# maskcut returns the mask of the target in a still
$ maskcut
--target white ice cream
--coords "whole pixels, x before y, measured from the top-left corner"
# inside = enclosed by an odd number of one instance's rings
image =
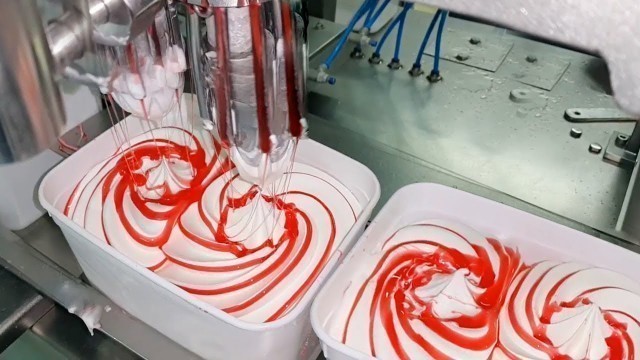
[[[159,122],[176,106],[181,95],[183,82],[183,72],[187,69],[184,51],[178,46],[174,45],[165,50],[161,63],[154,63],[152,58],[148,58],[137,74],[129,70],[120,69],[111,83],[111,88],[103,89],[105,93],[109,91],[115,101],[127,112],[144,119]]]
[[[81,180],[67,205],[67,214],[99,239],[106,242],[135,261],[205,301],[242,319],[252,322],[270,321],[286,315],[299,301],[352,226],[361,212],[360,204],[352,193],[336,179],[313,167],[297,163],[280,179],[258,192],[254,185],[241,180],[236,170],[228,168],[228,158],[219,152],[220,148],[208,131],[198,131],[191,135],[178,128],[164,128],[132,138],[130,147],[99,163]],[[165,154],[162,161],[157,160],[158,152]]]
[[[612,271],[576,263],[564,263],[553,261],[545,261],[518,275],[512,284],[509,297],[500,315],[500,341],[502,349],[497,349],[494,359],[508,358],[506,354],[525,359],[551,359],[555,356],[565,356],[572,359],[598,360],[612,357],[618,350],[623,358],[640,358],[640,284],[622,275]],[[532,336],[539,333],[547,337],[550,345]],[[622,347],[611,347],[607,341],[614,343],[620,339]]]
[[[400,228],[391,238],[384,234],[370,234],[379,237],[378,245],[373,251],[357,254],[350,261],[356,262],[351,284],[344,294],[339,306],[328,321],[327,327],[334,338],[357,350],[380,359],[420,359],[441,358],[464,359],[488,359],[498,339],[497,327],[499,310],[508,288],[509,281],[521,266],[519,254],[467,227],[446,221],[432,220]],[[476,326],[465,323],[466,318],[477,318]],[[496,296],[489,296],[494,286]],[[500,280],[499,273],[504,275],[504,281]]]

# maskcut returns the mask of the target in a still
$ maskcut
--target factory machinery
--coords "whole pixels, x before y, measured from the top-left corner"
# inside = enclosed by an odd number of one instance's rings
[[[425,168],[407,175],[406,181],[434,180],[462,187],[614,241],[636,242],[640,237],[636,206],[637,156],[640,146],[640,132],[634,121],[640,117],[640,23],[640,2],[626,0],[605,6],[594,0],[571,2],[516,0],[473,1],[463,0],[422,0],[433,8],[425,9],[414,3],[385,0],[360,0],[342,26],[326,19],[334,19],[336,2],[322,1],[309,3],[293,0],[60,0],[62,11],[58,18],[44,25],[35,1],[6,0],[0,13],[3,29],[0,38],[2,104],[0,108],[0,167],[26,160],[51,148],[76,149],[61,137],[67,120],[58,84],[62,77],[99,89],[105,109],[100,117],[107,127],[115,127],[126,112],[147,119],[151,127],[182,102],[183,91],[196,94],[201,125],[215,133],[232,158],[244,179],[264,187],[285,172],[295,151],[296,142],[307,134],[365,163],[376,171],[387,195],[400,185],[390,174],[407,174],[407,168]],[[465,83],[458,73],[487,78],[489,73],[499,73],[513,47],[485,36],[490,25],[473,26],[478,19],[602,57],[607,62],[611,89],[621,110],[615,109],[611,97],[595,108],[585,104],[566,109],[560,122],[572,121],[567,137],[581,139],[583,132],[578,123],[606,124],[608,146],[589,142],[589,152],[600,154],[607,163],[598,164],[594,172],[612,172],[619,189],[608,195],[616,200],[614,215],[600,222],[579,217],[556,202],[527,198],[511,190],[447,167],[426,155],[463,163],[474,156],[468,153],[465,160],[426,149],[409,137],[390,141],[386,127],[351,120],[359,108],[343,97],[367,92],[358,81],[372,82],[382,98],[390,96],[388,87],[404,86],[411,95],[419,91],[441,92],[446,98],[463,99],[449,103],[450,108],[464,108],[468,92],[451,93],[451,83]],[[59,311],[52,311],[52,300],[70,311],[99,305],[113,310],[103,313],[101,323],[103,333],[89,341],[94,352],[101,348],[112,354],[135,354],[149,358],[188,358],[191,354],[151,328],[126,314],[81,279],[81,273],[57,229],[45,218],[16,234],[0,228],[0,262],[22,280],[3,270],[3,290],[17,295],[7,307],[11,313],[0,326],[0,344],[4,349],[27,330],[42,337],[54,332],[56,321],[66,317]],[[528,53],[524,66],[541,66],[540,74],[529,79],[526,72],[516,80],[525,85],[507,92],[509,100],[529,112],[539,100],[540,89],[552,93],[569,65],[542,66],[543,61]],[[386,121],[401,129],[402,115],[428,110],[412,110],[412,105],[431,102],[420,98]],[[385,10],[392,8],[395,15],[377,34],[372,30]],[[399,141],[418,146],[405,148],[393,145]],[[52,339],[72,348],[71,340]],[[501,83],[492,77],[490,90]],[[465,35],[455,37],[460,27],[466,29]],[[472,74],[459,69],[482,69]],[[389,46],[395,30],[395,47]],[[315,17],[307,20],[307,8]],[[591,186],[585,192],[597,192]]]

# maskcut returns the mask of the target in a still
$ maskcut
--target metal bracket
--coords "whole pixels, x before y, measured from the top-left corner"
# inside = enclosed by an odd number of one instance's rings
[[[618,109],[612,108],[572,108],[565,111],[565,119],[570,122],[577,123],[590,123],[619,122],[632,122],[637,121],[629,115]]]
[[[634,132],[631,136],[615,131],[613,133],[610,138],[604,154],[604,160],[615,164],[621,167],[632,169],[638,160],[638,145],[640,145],[638,137],[640,131],[637,130],[638,126],[635,127]]]

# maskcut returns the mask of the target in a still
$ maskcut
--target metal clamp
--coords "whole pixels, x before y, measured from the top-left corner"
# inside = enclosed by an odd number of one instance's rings
[[[565,119],[570,122],[579,123],[593,123],[616,122],[632,122],[636,121],[634,118],[618,109],[612,108],[572,108],[565,111]]]

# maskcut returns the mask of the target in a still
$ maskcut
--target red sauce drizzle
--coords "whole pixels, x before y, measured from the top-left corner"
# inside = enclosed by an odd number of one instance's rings
[[[268,155],[271,151],[270,132],[268,122],[269,120],[265,98],[266,92],[265,87],[264,42],[263,33],[264,29],[262,21],[261,5],[259,0],[253,0],[249,6],[249,11],[251,28],[253,59],[253,68],[255,80],[256,101],[257,107],[258,129],[259,146],[261,151]]]
[[[550,268],[543,272],[535,281],[526,295],[524,304],[519,304],[515,299],[521,291],[523,284],[531,274],[534,266],[527,269],[521,278],[515,285],[514,291],[506,304],[509,321],[519,337],[529,345],[534,348],[545,353],[552,360],[571,360],[571,357],[561,353],[552,343],[547,334],[547,327],[551,323],[553,315],[560,312],[564,309],[573,308],[592,304],[589,295],[604,289],[612,289],[612,287],[603,287],[587,289],[574,298],[559,302],[554,299],[560,288],[570,279],[581,272],[578,271],[568,274],[555,283],[546,294],[542,309],[539,314],[535,313],[533,299],[541,283],[556,266]],[[610,360],[619,359],[634,359],[634,343],[627,331],[627,325],[615,319],[614,314],[621,315],[640,327],[640,321],[629,314],[613,309],[600,309],[605,322],[610,326],[612,334],[605,339],[608,348],[608,354],[605,358]],[[524,306],[528,327],[533,330],[531,332],[516,319],[516,308]],[[501,345],[501,349],[509,356],[516,356],[509,353],[505,346]]]
[[[396,355],[401,359],[411,359],[399,341],[398,331],[401,331],[430,356],[436,359],[448,359],[447,355],[414,330],[412,323],[418,321],[445,340],[462,348],[479,351],[490,349],[496,344],[498,336],[498,315],[510,283],[520,268],[520,255],[511,249],[503,247],[499,242],[493,239],[486,239],[499,256],[499,274],[495,273],[486,249],[470,243],[466,238],[453,230],[437,225],[423,224],[418,226],[439,228],[454,234],[471,245],[475,249],[476,255],[466,255],[455,249],[447,247],[434,240],[419,239],[397,244],[385,251],[373,271],[360,288],[349,313],[343,332],[342,341],[347,342],[353,313],[360,302],[368,285],[376,278],[372,301],[369,307],[369,343],[373,356],[377,356],[374,338],[374,322],[378,316],[383,324],[383,330],[388,338]],[[476,285],[485,291],[475,297],[475,301],[482,310],[475,316],[462,315],[456,318],[445,320],[438,317],[433,311],[433,303],[422,299],[416,295],[415,290],[429,284],[436,274],[451,274],[459,269],[466,269],[478,280]],[[486,328],[484,335],[477,337],[468,337],[455,330],[456,326],[462,328],[477,329]],[[415,245],[431,245],[436,249],[431,252],[420,251]],[[394,315],[401,328],[397,330],[394,320]],[[387,240],[386,245],[397,233]],[[445,323],[455,323],[453,327]]]
[[[286,82],[287,86],[286,92],[288,105],[289,127],[292,137],[299,138],[302,134],[302,126],[300,122],[302,116],[300,111],[298,93],[296,86],[296,57],[295,50],[296,46],[294,34],[294,27],[291,12],[290,4],[286,1],[281,3],[281,12],[283,28]]]
[[[217,113],[217,119],[218,133],[222,141],[222,145],[228,148],[230,144],[228,133],[228,126],[230,114],[230,110],[229,106],[230,102],[229,96],[230,92],[230,81],[229,76],[230,72],[229,61],[229,40],[227,14],[226,9],[218,7],[214,9],[213,17],[214,16],[216,32],[217,72],[215,75],[216,85],[214,88],[215,94],[215,102]],[[194,65],[197,60],[194,60]]]
[[[166,258],[148,269],[155,271],[169,263],[204,272],[226,272],[258,266],[268,260],[273,260],[265,269],[246,281],[240,281],[228,286],[200,289],[181,286],[189,293],[201,295],[216,295],[242,290],[261,280],[272,278],[254,294],[242,302],[222,310],[233,313],[247,309],[275,290],[299,266],[311,247],[314,233],[313,224],[307,214],[292,203],[283,201],[290,195],[303,196],[319,204],[329,220],[330,232],[323,254],[303,284],[277,309],[268,317],[267,321],[274,321],[284,316],[305,295],[328,261],[336,239],[336,223],[333,213],[321,199],[309,193],[293,190],[272,196],[261,194],[255,185],[245,193],[232,197],[226,190],[238,176],[229,176],[217,200],[221,204],[218,224],[212,223],[205,214],[203,206],[203,195],[207,188],[217,179],[233,170],[233,165],[226,157],[223,161],[219,156],[222,146],[211,137],[211,141],[215,144],[215,155],[209,160],[198,138],[183,129],[172,128],[186,133],[190,138],[187,142],[191,147],[166,139],[144,140],[113,156],[99,171],[105,175],[100,179],[100,185],[92,191],[101,191],[103,207],[108,196],[112,196],[115,203],[117,218],[131,237],[141,245],[162,249],[174,229],[179,229],[187,239],[207,248],[232,254],[239,260],[247,257],[246,261],[235,262],[231,265],[201,266],[176,259],[163,252]],[[268,239],[258,248],[248,248],[241,242],[232,241],[227,235],[226,228],[230,211],[245,206],[259,195],[281,212],[284,219],[284,232],[277,242]],[[143,162],[149,161],[156,163],[178,161],[189,163],[192,168],[193,178],[185,189],[173,193],[167,184],[152,186],[146,184],[151,169],[142,170]],[[148,219],[164,222],[161,231],[154,235],[145,234],[137,230],[125,213],[124,208],[125,201],[130,201],[138,212]],[[197,205],[199,215],[214,240],[206,239],[189,231],[181,219],[187,209],[193,204]],[[74,205],[76,198],[83,196],[85,189],[80,189],[76,186],[66,204],[64,213],[71,218],[78,209]],[[145,198],[138,189],[152,190],[162,195],[156,199]],[[264,256],[254,257],[247,256],[268,248]],[[153,204],[164,205],[163,210],[158,210]],[[105,231],[104,236],[109,244],[109,236]],[[107,166],[111,167],[105,172]]]

